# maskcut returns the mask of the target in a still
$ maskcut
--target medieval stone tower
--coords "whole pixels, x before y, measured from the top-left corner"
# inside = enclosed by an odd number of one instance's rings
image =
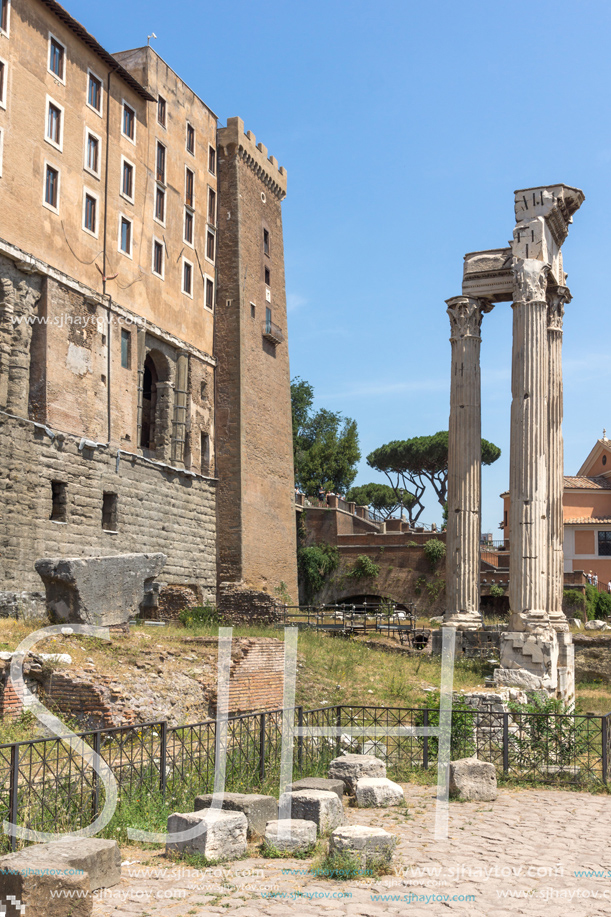
[[[218,362],[216,388],[217,455],[218,599],[221,606],[235,610],[243,604],[250,617],[258,604],[264,607],[288,594],[294,604],[298,602],[290,382],[281,203],[286,194],[287,174],[250,131],[245,134],[243,120],[232,117],[217,135],[219,196],[218,231],[218,280],[214,351]]]

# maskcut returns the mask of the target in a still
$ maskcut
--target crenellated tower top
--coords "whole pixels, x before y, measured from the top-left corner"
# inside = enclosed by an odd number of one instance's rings
[[[268,149],[261,143],[257,144],[255,135],[250,131],[244,131],[244,121],[238,117],[228,118],[226,127],[218,129],[218,142],[220,146],[227,147],[235,146],[238,154],[246,163],[260,178],[263,183],[281,200],[287,195],[287,173],[283,165],[279,167],[277,159],[273,156],[268,156]]]

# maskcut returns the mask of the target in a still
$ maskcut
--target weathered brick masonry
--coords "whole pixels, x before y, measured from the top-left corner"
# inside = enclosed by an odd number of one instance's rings
[[[0,592],[41,591],[41,582],[34,569],[34,561],[45,556],[94,556],[136,552],[164,552],[169,557],[163,573],[163,581],[197,585],[205,596],[215,596],[215,483],[208,479],[106,447],[81,448],[78,437],[45,431],[44,427],[24,420],[13,419],[0,411],[0,466],[3,470],[0,493],[3,510],[0,516]],[[117,493],[117,532],[102,529],[102,497],[104,492]],[[66,483],[66,523],[51,520],[53,480]]]

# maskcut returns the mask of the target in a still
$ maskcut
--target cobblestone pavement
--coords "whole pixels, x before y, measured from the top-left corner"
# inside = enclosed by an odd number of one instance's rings
[[[323,915],[327,917],[376,917],[386,915],[425,917],[455,913],[476,917],[513,915],[594,917],[611,914],[611,797],[549,790],[501,790],[495,803],[450,803],[449,838],[436,842],[434,838],[434,788],[406,785],[407,809],[345,809],[349,823],[381,826],[399,837],[395,874],[378,879],[339,881],[306,874],[312,861],[261,858],[254,847],[249,858],[227,865],[199,871],[165,859],[163,854],[125,846],[122,883],[99,894],[93,908],[94,917],[184,917],[188,915],[229,914],[244,917],[282,917],[286,915]]]

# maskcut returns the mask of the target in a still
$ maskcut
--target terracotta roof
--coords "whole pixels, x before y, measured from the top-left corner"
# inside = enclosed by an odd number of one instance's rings
[[[583,524],[596,525],[607,524],[611,524],[611,518],[590,516],[583,516],[585,517],[567,518],[564,519],[564,525]]]
[[[596,477],[574,476],[564,476],[564,484],[565,488],[574,489],[611,489],[611,480],[601,475]]]

